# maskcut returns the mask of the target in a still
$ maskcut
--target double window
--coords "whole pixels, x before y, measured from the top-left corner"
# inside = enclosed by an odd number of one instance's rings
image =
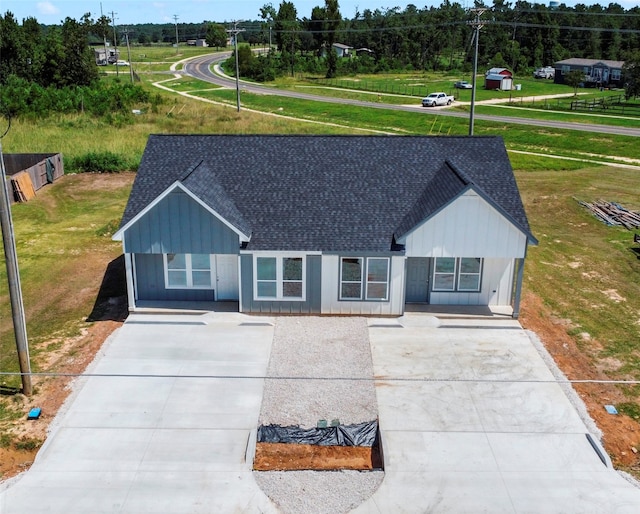
[[[358,257],[342,257],[340,263],[340,287],[339,296],[340,300],[359,300],[382,301],[388,300],[389,292],[389,276],[390,258],[368,257],[369,258]]]
[[[433,291],[440,291],[479,292],[481,285],[482,264],[483,260],[480,258],[458,258],[443,257],[435,259],[433,282]]]
[[[184,254],[171,253],[163,255],[165,280],[165,287],[168,289],[212,289],[213,281],[211,259],[211,255],[207,254]]]
[[[255,279],[254,290],[256,299],[295,300],[305,300],[305,256],[256,256],[254,260],[254,275]]]

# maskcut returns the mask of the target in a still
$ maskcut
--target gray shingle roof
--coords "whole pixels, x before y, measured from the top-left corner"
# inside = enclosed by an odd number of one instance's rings
[[[242,231],[252,233],[248,248],[256,250],[345,251],[389,251],[394,239],[437,211],[470,184],[476,187],[524,232],[530,236],[529,226],[503,142],[500,137],[342,136],[219,135],[151,135],[145,150],[122,221],[123,227],[177,180]]]

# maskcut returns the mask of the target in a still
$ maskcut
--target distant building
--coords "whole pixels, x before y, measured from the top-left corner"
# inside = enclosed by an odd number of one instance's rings
[[[624,81],[622,71],[625,61],[603,60],[576,58],[572,58],[559,61],[554,64],[555,72],[554,82],[560,84],[565,84],[564,76],[572,71],[577,70],[584,73],[584,87],[624,87]]]
[[[490,68],[485,74],[485,89],[494,90],[494,89],[505,90],[509,90],[513,89],[513,79],[512,72],[505,68]]]

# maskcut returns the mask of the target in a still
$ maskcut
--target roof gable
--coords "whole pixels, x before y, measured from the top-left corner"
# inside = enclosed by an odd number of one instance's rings
[[[452,198],[471,182],[485,194],[525,232],[529,233],[528,223],[502,139],[497,137],[330,136],[152,135],[149,139],[120,227],[126,226],[171,183],[181,180],[184,187],[246,234],[250,231],[249,250],[354,251],[387,252],[392,248],[394,234],[408,230],[444,202]]]

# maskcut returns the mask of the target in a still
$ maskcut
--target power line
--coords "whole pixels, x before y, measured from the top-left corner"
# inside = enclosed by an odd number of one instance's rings
[[[238,375],[229,375],[201,374],[197,375],[155,374],[117,373],[74,373],[40,372],[23,373],[17,372],[0,372],[0,376],[24,376],[50,378],[130,378],[153,379],[196,379],[229,380],[315,381],[370,382],[378,383],[391,382],[428,383],[472,383],[523,384],[598,384],[621,385],[640,385],[640,380],[584,379],[498,379],[466,378],[389,377],[329,377],[323,376],[307,377],[294,376]]]

